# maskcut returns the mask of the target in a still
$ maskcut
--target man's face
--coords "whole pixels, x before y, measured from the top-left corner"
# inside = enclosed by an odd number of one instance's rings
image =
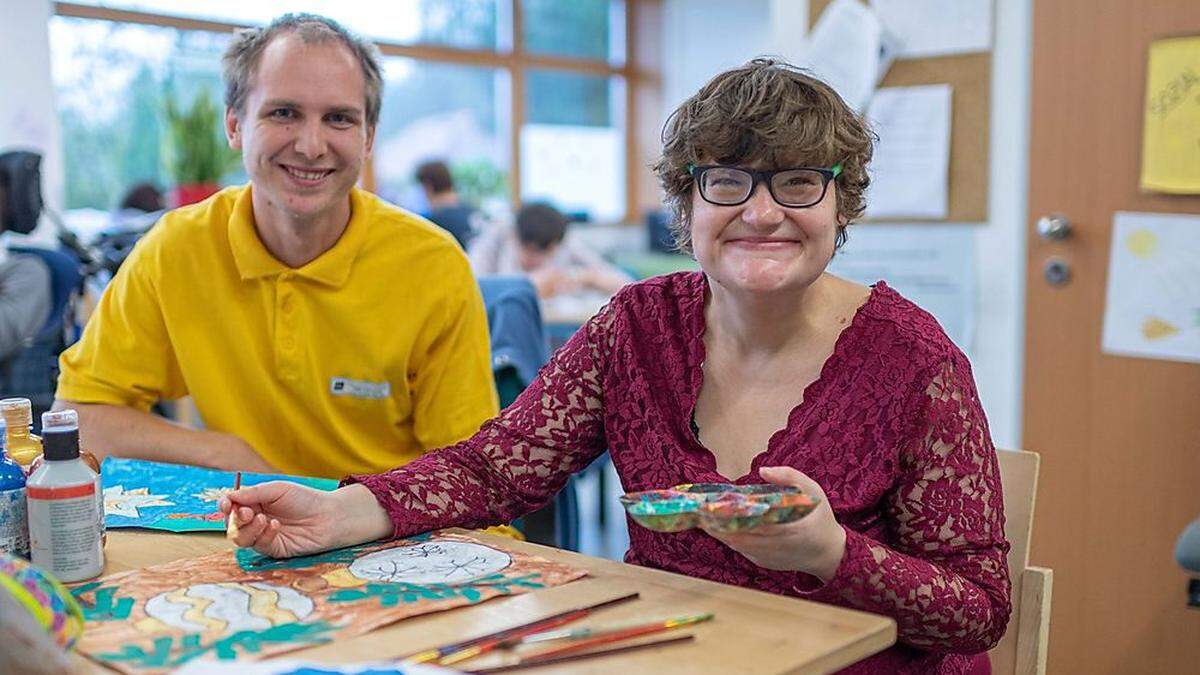
[[[526,272],[532,272],[538,270],[549,261],[557,247],[557,243],[544,249],[532,244],[520,242],[518,246],[517,255],[517,262],[521,269]]]
[[[294,34],[284,34],[271,41],[263,52],[242,111],[226,110],[226,132],[231,147],[242,151],[243,162],[253,184],[255,218],[259,224],[293,222],[319,222],[328,219],[349,219],[349,192],[354,185],[373,143],[374,128],[367,126],[365,114],[365,82],[361,66],[350,50],[336,40],[307,44]]]

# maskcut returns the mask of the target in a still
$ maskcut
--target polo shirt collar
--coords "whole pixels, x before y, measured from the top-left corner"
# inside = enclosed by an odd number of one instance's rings
[[[369,227],[369,208],[364,194],[357,187],[350,190],[351,214],[349,223],[334,246],[300,268],[291,268],[274,257],[265,247],[257,233],[252,206],[252,185],[248,185],[236,199],[228,224],[228,235],[233,257],[240,276],[243,280],[280,275],[286,273],[310,279],[334,287],[341,287],[348,277],[354,262],[366,241]]]

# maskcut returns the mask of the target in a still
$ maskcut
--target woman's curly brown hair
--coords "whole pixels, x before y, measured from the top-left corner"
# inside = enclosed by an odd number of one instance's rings
[[[836,246],[840,247],[846,240],[846,225],[863,214],[865,207],[865,192],[869,182],[867,171],[875,138],[862,117],[849,108],[832,88],[801,69],[778,59],[760,58],[718,75],[673,112],[662,129],[663,154],[652,166],[666,194],[666,204],[673,214],[672,229],[680,250],[691,252],[692,179],[689,166],[712,163],[782,168],[801,166],[830,167],[840,163],[843,171],[836,179],[838,220]]]

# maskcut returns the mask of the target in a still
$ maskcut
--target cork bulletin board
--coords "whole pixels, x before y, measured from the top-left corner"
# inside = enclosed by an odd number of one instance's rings
[[[946,222],[979,222],[987,220],[988,203],[991,53],[977,53],[909,59],[898,59],[893,62],[879,87],[889,87],[934,84],[949,84],[952,89],[952,121],[948,181],[948,210]],[[810,0],[810,30],[831,0]],[[888,218],[889,222],[903,220]]]

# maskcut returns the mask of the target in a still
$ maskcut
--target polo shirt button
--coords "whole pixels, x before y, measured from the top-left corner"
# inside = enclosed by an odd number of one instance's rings
[[[293,303],[290,296],[284,296],[281,302],[281,305],[284,312],[291,312]]]

